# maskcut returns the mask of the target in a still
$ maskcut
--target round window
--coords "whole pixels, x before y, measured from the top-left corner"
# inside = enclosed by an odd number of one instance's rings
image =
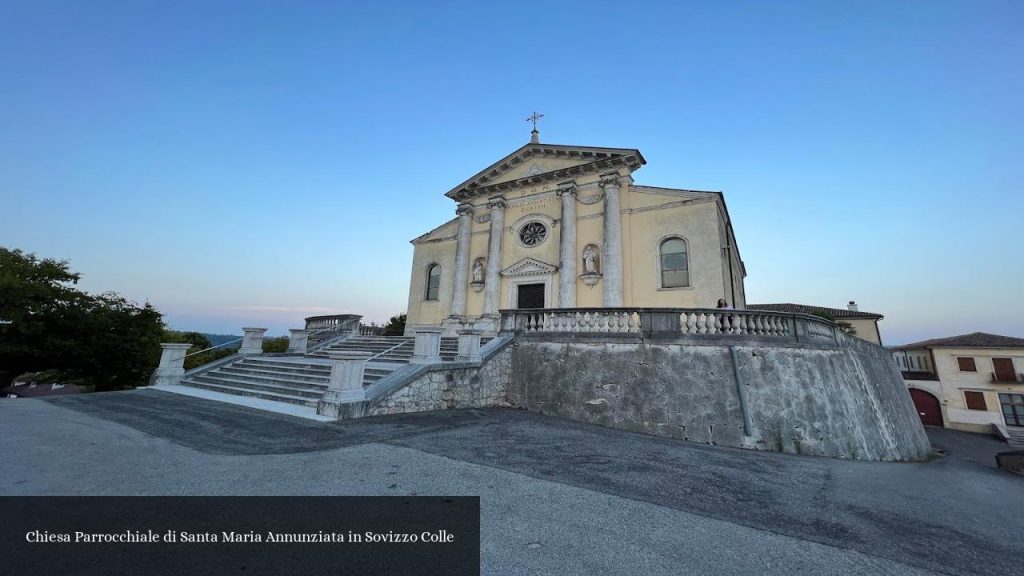
[[[522,243],[527,246],[535,246],[540,244],[546,239],[547,229],[545,225],[539,222],[530,222],[523,226],[519,232],[519,238]]]

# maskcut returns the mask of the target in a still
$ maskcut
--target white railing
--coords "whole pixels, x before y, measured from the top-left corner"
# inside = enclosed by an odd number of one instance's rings
[[[836,324],[819,317],[801,314],[743,310],[718,309],[624,308],[574,308],[570,309],[502,310],[502,330],[520,333],[591,333],[615,335],[644,334],[676,334],[690,336],[751,336],[796,339],[815,339],[835,341]]]

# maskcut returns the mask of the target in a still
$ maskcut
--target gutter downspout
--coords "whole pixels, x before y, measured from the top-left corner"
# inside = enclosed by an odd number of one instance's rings
[[[744,435],[749,437],[752,436],[752,421],[750,416],[746,394],[739,369],[737,349],[734,345],[729,347],[737,390],[739,405],[743,421]]]

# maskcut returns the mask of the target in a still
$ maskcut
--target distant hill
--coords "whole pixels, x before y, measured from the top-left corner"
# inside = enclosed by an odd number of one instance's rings
[[[211,334],[209,333],[202,333],[211,343],[212,346],[218,346],[225,343],[240,339],[241,335]],[[240,341],[230,347],[240,347],[241,343]]]

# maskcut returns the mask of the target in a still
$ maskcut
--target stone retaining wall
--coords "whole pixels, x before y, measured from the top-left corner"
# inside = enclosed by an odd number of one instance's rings
[[[404,386],[372,402],[366,410],[365,415],[379,415],[449,409],[509,406],[507,392],[510,387],[512,347],[508,346],[484,362],[479,367],[431,370]]]
[[[883,348],[842,334],[834,345],[781,344],[739,339],[705,343],[637,340],[600,341],[547,334],[518,339],[512,351],[509,403],[532,410],[617,428],[706,443],[785,452],[868,460],[919,460],[928,456],[931,448],[895,364]],[[744,428],[744,404],[750,423],[749,435]],[[733,368],[731,345],[735,348],[738,371]]]

